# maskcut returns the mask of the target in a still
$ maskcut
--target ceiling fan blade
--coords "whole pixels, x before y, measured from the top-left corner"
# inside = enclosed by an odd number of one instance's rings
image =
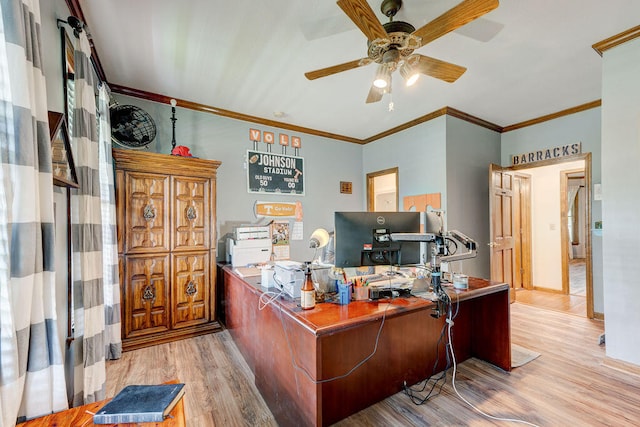
[[[418,63],[415,65],[421,73],[444,81],[450,83],[455,82],[466,70],[466,68],[461,66],[450,63],[434,58],[429,57],[422,55],[417,55],[419,59]]]
[[[337,4],[345,13],[365,35],[369,41],[370,41],[380,38],[386,38],[387,34],[384,28],[369,5],[366,0],[338,0]]]
[[[353,69],[365,64],[361,64],[362,59],[356,60],[341,64],[321,69],[305,73],[305,76],[310,80],[314,80],[318,78],[324,77],[348,70]]]
[[[498,7],[500,1],[496,0],[464,0],[456,6],[441,15],[412,33],[422,39],[421,44],[423,46],[444,35],[474,20]]]
[[[383,88],[379,88],[374,85],[372,85],[366,100],[366,104],[371,103],[379,102],[382,98],[384,94],[384,90]]]

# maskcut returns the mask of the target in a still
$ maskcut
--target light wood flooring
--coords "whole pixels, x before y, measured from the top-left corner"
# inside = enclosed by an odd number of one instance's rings
[[[529,290],[521,288],[516,290],[516,301],[521,303],[551,310],[560,311],[570,314],[586,317],[587,313],[586,298],[586,267],[584,259],[574,259],[569,261],[570,291],[569,295],[541,290]]]
[[[577,295],[586,296],[586,262],[584,258],[577,258],[569,260],[569,280],[570,294]]]
[[[523,304],[517,302],[511,305],[512,342],[541,353],[537,359],[508,373],[476,359],[466,361],[457,366],[456,387],[464,397],[485,412],[500,417],[523,419],[540,426],[636,426],[640,424],[640,378],[601,365],[606,350],[597,344],[599,335],[604,331],[602,322]],[[189,427],[230,426],[273,426],[277,425],[255,386],[252,375],[227,330],[219,333],[193,338],[124,353],[120,360],[107,363],[107,395],[112,396],[127,384],[159,383],[176,378],[186,383],[185,411]],[[476,426],[507,424],[483,418],[453,393],[450,374],[441,394],[420,406],[415,406],[404,393],[398,393],[340,422],[338,426]]]
[[[586,317],[586,297],[578,295],[568,295],[538,290],[517,289],[516,292],[516,301],[522,304],[530,305],[549,310],[559,311],[578,316]]]

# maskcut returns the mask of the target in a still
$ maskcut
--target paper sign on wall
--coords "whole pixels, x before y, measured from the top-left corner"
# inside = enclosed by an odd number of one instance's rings
[[[255,204],[255,209],[254,209],[256,217],[288,217],[292,218],[296,217],[296,210],[299,203],[291,202],[275,202],[257,201]]]

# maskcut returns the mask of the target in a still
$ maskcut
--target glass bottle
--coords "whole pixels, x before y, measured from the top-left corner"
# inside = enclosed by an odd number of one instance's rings
[[[300,305],[303,310],[313,309],[315,306],[315,290],[312,279],[311,275],[311,271],[309,263],[307,263],[305,273],[305,280],[301,289],[301,298]]]

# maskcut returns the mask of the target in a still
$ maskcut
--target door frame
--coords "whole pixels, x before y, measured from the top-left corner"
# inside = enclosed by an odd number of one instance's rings
[[[560,195],[561,215],[561,248],[563,256],[562,257],[562,290],[565,295],[570,295],[569,254],[569,242],[568,219],[569,206],[567,196],[568,198],[568,182],[570,175],[575,174],[580,172],[585,173],[583,168],[561,171]],[[585,204],[589,203],[589,192],[585,191]],[[587,214],[589,209],[585,205],[585,224],[586,222]],[[585,239],[588,231],[588,227],[585,227]],[[586,176],[585,179],[585,189],[586,187]]]
[[[591,226],[592,216],[591,191],[592,184],[592,153],[585,153],[568,156],[556,159],[552,159],[501,168],[507,170],[515,171],[534,168],[543,166],[554,165],[582,160],[584,161],[585,186],[587,190],[585,192],[585,226],[586,278],[586,305],[587,311],[586,316],[591,319],[595,317],[594,309],[593,288],[593,263]],[[563,257],[563,270],[567,267],[568,261]],[[565,244],[564,238],[560,244]],[[567,256],[566,249],[563,254]]]
[[[396,210],[399,210],[400,207],[399,202],[399,167],[394,167],[378,171],[367,173],[366,177],[367,189],[367,211],[374,211],[375,195],[376,195],[375,186],[375,178],[380,176],[387,175],[394,173],[396,178],[395,182],[396,196]]]

